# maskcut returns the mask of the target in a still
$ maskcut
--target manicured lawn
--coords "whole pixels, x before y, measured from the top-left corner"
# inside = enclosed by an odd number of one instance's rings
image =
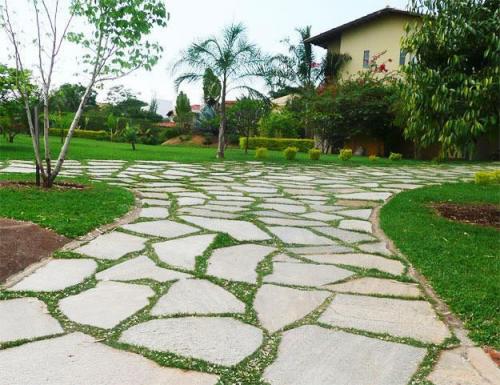
[[[184,162],[211,162],[216,161],[216,149],[212,147],[164,146],[151,146],[138,144],[136,151],[132,151],[130,144],[91,140],[78,138],[72,138],[68,159],[78,160],[91,159],[120,159],[132,161],[137,160],[164,160]],[[337,155],[323,155],[320,161],[311,161],[306,153],[298,153],[296,161],[286,161],[281,151],[269,151],[269,157],[264,161],[285,164],[292,164],[296,163],[312,165],[317,164],[342,164],[350,166],[363,165],[377,166],[412,165],[424,164],[428,162],[405,160],[395,162],[382,158],[375,162],[369,161],[368,157],[353,157],[352,161],[344,162],[340,161]],[[30,137],[25,135],[16,136],[14,144],[7,143],[4,138],[0,136],[0,160],[31,160],[33,157]],[[238,148],[228,148],[226,155],[226,161],[254,161],[255,150],[250,150],[247,155]],[[57,156],[60,146],[60,137],[50,137],[53,157]]]
[[[70,189],[62,190],[57,188],[47,190],[29,186],[17,187],[0,187],[0,217],[34,222],[44,227],[71,238],[77,237],[85,234],[101,225],[109,223],[127,213],[135,201],[132,193],[125,189],[105,184],[78,179],[70,181],[88,185],[84,190]],[[24,180],[33,181],[33,176],[11,175],[0,175],[0,181],[11,180]]]
[[[428,187],[399,194],[381,210],[381,224],[383,229],[420,272],[424,274],[438,294],[465,323],[470,332],[470,337],[479,344],[500,348],[500,302],[499,298],[500,288],[500,231],[490,227],[483,227],[450,221],[436,215],[429,205],[434,202],[465,203],[487,203],[500,204],[500,189],[498,185],[483,186],[467,183]]]

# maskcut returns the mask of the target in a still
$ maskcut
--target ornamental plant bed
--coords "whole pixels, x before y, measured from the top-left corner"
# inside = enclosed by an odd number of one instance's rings
[[[2,282],[10,276],[23,270],[30,265],[39,261],[49,256],[56,250],[60,248],[69,241],[69,239],[54,232],[29,222],[24,222],[0,218],[0,282]]]
[[[463,223],[494,227],[500,230],[500,207],[495,205],[487,204],[464,204],[438,203],[431,206],[436,210],[438,214],[446,218]]]

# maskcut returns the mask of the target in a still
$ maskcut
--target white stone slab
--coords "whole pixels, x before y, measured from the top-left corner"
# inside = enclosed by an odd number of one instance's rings
[[[372,226],[371,222],[367,221],[359,220],[342,220],[339,224],[339,228],[341,229],[359,231],[368,233],[372,233]]]
[[[253,283],[257,283],[257,276],[256,269],[258,264],[268,255],[277,250],[272,247],[250,244],[245,244],[215,250],[209,260],[207,274],[229,280]]]
[[[141,309],[149,304],[148,298],[154,296],[154,291],[147,286],[115,282],[101,282],[94,288],[73,296],[63,298],[59,303],[60,310],[71,320],[78,323],[108,329],[112,328]]]
[[[386,333],[398,337],[408,337],[425,342],[440,344],[451,334],[443,322],[439,320],[430,304],[425,301],[414,301],[339,294],[334,299],[329,307],[320,318],[320,322],[335,326],[365,330],[378,333]]]
[[[368,277],[364,277],[347,282],[328,286],[329,289],[339,292],[350,293],[383,295],[388,296],[413,297],[417,297],[422,296],[417,284],[404,283],[398,281]]]
[[[372,243],[366,243],[358,245],[358,248],[365,252],[370,253],[375,253],[384,255],[386,256],[390,256],[394,254],[387,248],[387,246],[385,242],[374,242]]]
[[[131,259],[100,272],[96,276],[97,280],[110,281],[108,280],[121,281],[128,281],[144,279],[152,279],[160,282],[164,282],[191,277],[187,274],[159,267],[150,259],[146,256],[140,256],[135,258]]]
[[[141,203],[145,205],[154,206],[169,207],[170,205],[170,201],[166,200],[154,199],[143,199],[142,198]]]
[[[426,353],[425,349],[380,340],[321,328],[317,326],[308,325],[285,332],[278,353],[278,359],[264,371],[263,379],[272,385],[406,385],[412,376],[416,372]]]
[[[165,295],[161,297],[151,311],[151,315],[163,315],[182,314],[186,315],[207,314],[245,313],[245,304],[239,300],[232,294],[220,287],[206,280],[196,279],[189,279],[175,282]]]
[[[369,219],[371,215],[373,210],[371,209],[353,209],[351,210],[343,210],[336,212],[339,214],[345,216],[360,219],[367,220]]]
[[[350,265],[368,269],[375,269],[396,275],[400,275],[404,272],[405,266],[399,261],[382,257],[376,255],[355,253],[349,253],[347,254],[336,254],[312,255],[304,256],[308,259],[318,263]]]
[[[200,205],[200,208],[196,207],[179,208],[178,213],[181,214],[211,218],[226,219],[236,219],[238,216],[238,214],[223,212],[219,211],[209,210]]]
[[[57,320],[52,317],[49,313],[45,303],[35,298],[19,298],[15,299],[0,301],[0,343],[10,342],[18,340],[30,339],[62,333],[64,331]]]
[[[229,220],[208,218],[191,216],[181,216],[181,219],[212,231],[227,233],[238,241],[258,241],[272,239],[269,235],[250,222],[233,220]]]
[[[295,254],[304,255],[313,255],[339,253],[344,253],[353,252],[354,250],[353,248],[341,245],[335,245],[323,246],[310,246],[292,247],[287,249]]]
[[[264,282],[302,286],[307,286],[318,287],[341,280],[345,279],[353,275],[353,272],[333,266],[321,265],[316,265],[304,263],[281,263],[273,263],[273,274],[264,277]]]
[[[144,347],[156,351],[170,352],[181,356],[190,357],[225,366],[232,366],[237,364],[257,350],[261,344],[263,339],[261,330],[252,326],[230,318],[202,317],[187,317],[170,319],[154,320],[134,326],[123,333],[120,339],[121,342]]]
[[[276,226],[269,226],[268,229],[280,239],[285,243],[292,244],[315,245],[327,245],[335,243],[326,237],[320,236],[307,229],[300,228],[296,227]]]
[[[117,349],[98,343],[91,337],[81,333],[73,333],[59,338],[40,341],[5,350],[0,351],[0,385],[32,385],[36,384],[65,385],[197,385],[215,385],[218,381],[218,377],[214,375],[184,370],[161,367],[157,364],[139,355]]]
[[[303,318],[317,308],[328,298],[330,294],[324,291],[307,291],[273,285],[265,284],[257,292],[254,302],[254,308],[261,323],[266,329],[273,333],[287,325]]]
[[[332,227],[319,227],[314,229],[326,235],[339,239],[344,242],[352,244],[360,242],[371,241],[375,240],[375,238],[368,234],[360,233],[353,231],[344,230]]]
[[[290,226],[309,227],[320,227],[327,226],[327,224],[323,222],[308,220],[294,219],[266,217],[260,217],[259,220],[264,223],[270,225]]]
[[[324,221],[333,221],[343,219],[343,217],[335,214],[331,214],[319,212],[312,212],[310,213],[302,214],[303,217],[310,219]]]
[[[159,207],[149,207],[147,208],[142,208],[139,215],[140,218],[145,218],[160,219],[167,218],[169,214],[169,212],[167,208]]]
[[[179,206],[189,206],[200,205],[204,203],[205,201],[205,199],[193,197],[180,197],[176,199]]]
[[[277,204],[266,203],[258,205],[260,208],[268,210],[273,210],[285,213],[293,213],[297,214],[304,213],[306,212],[306,208],[304,206],[300,205],[295,205]]]
[[[189,270],[194,270],[196,263],[196,257],[202,255],[214,240],[216,236],[215,234],[205,234],[203,235],[187,237],[165,242],[153,244],[153,247],[160,260],[170,265]]]
[[[168,238],[174,238],[193,233],[198,232],[199,230],[191,226],[167,220],[157,221],[143,222],[132,224],[122,226],[122,228],[130,231],[148,235],[161,237]]]
[[[357,193],[341,194],[336,195],[336,199],[355,200],[378,201],[384,201],[388,199],[388,198],[392,196],[392,194],[388,192],[361,192]]]
[[[98,237],[82,247],[73,250],[78,253],[101,259],[116,260],[130,253],[139,251],[144,249],[147,239],[115,231]]]
[[[54,259],[36,270],[30,275],[26,277],[16,284],[8,289],[10,291],[33,291],[50,292],[59,291],[78,284],[82,282],[96,272],[97,264],[95,261],[88,259]]]

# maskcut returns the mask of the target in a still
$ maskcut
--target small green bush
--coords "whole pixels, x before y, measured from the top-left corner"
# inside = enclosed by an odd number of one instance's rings
[[[79,138],[99,140],[109,140],[109,134],[105,131],[80,130],[76,129],[73,134],[73,137]],[[57,128],[49,128],[49,136],[61,136],[61,129]],[[67,129],[64,129],[64,136],[66,136],[68,131]]]
[[[260,147],[264,147],[270,150],[282,151],[288,147],[297,147],[299,152],[307,153],[311,149],[314,147],[314,140],[310,139],[277,138],[259,137],[250,137],[248,141],[248,149],[256,149]],[[245,149],[246,145],[247,137],[240,137],[240,148]]]
[[[321,156],[321,151],[322,150],[318,149],[313,148],[315,149],[310,149],[308,153],[311,160],[319,160]]]
[[[500,183],[500,170],[495,170],[497,171],[485,172],[486,171],[481,172],[477,172],[475,175],[475,183],[478,184],[496,184]]]
[[[353,155],[353,153],[352,149],[341,149],[339,155],[339,159],[343,161],[347,161],[351,159]]]
[[[283,152],[286,159],[289,160],[294,160],[298,151],[298,148],[296,147],[287,147]]]
[[[398,161],[402,160],[403,157],[402,154],[398,153],[395,153],[391,152],[389,158],[392,161]]]
[[[375,155],[371,155],[370,157],[369,155],[369,161],[374,162],[378,161],[379,159],[379,157]]]
[[[263,147],[260,147],[256,149],[255,156],[256,159],[261,160],[266,159],[268,156],[268,149]]]

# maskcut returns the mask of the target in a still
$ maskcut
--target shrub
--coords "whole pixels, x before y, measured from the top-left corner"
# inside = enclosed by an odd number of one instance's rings
[[[311,160],[319,160],[321,155],[321,151],[322,150],[318,149],[313,148],[315,149],[310,149],[308,153]]]
[[[351,159],[353,155],[353,153],[352,149],[341,149],[339,155],[339,159],[343,161],[347,161]]]
[[[403,157],[402,154],[398,153],[395,153],[391,152],[389,158],[392,161],[398,161],[402,160]]]
[[[379,157],[375,155],[371,155],[370,157],[369,155],[369,159],[371,162],[375,162],[378,161]]]
[[[273,111],[268,114],[261,119],[259,123],[259,133],[264,136],[269,137],[297,137],[300,127],[300,123],[292,113],[286,110],[281,111]]]
[[[298,151],[306,153],[314,147],[314,140],[310,139],[277,138],[259,137],[250,137],[248,140],[248,149],[255,149],[260,147],[264,147],[270,150],[274,150],[281,151],[289,147],[294,147],[298,148]],[[240,148],[245,150],[247,138],[241,136],[240,141]]]
[[[257,147],[255,154],[255,158],[261,160],[266,159],[268,156],[268,149],[263,147],[259,147],[258,149]]]
[[[475,183],[478,184],[496,184],[500,183],[500,170],[495,170],[497,171],[485,172],[477,172],[475,175]]]
[[[109,134],[105,131],[80,130],[76,129],[73,134],[73,137],[80,138],[99,140],[109,140]],[[57,128],[49,128],[49,135],[54,136],[61,136],[61,129]],[[68,131],[69,130],[65,129],[63,134],[66,136]]]
[[[296,147],[287,147],[283,152],[286,159],[289,160],[294,160],[298,151],[298,148]]]

